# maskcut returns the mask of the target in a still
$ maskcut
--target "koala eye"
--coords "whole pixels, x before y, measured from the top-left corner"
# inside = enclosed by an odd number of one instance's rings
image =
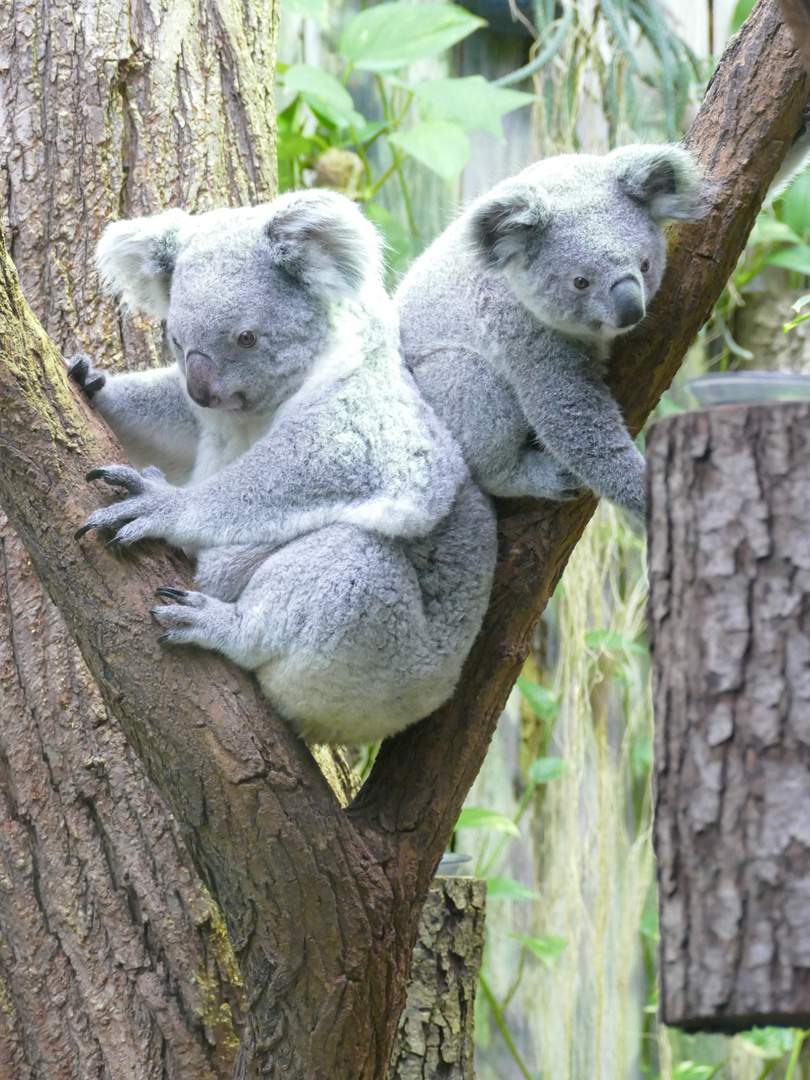
[[[641,261],[640,269],[644,274],[649,270],[650,266],[650,260],[646,258]]]
[[[579,290],[584,290],[588,288],[590,284],[588,280],[583,277],[576,277],[574,280],[575,287]]]
[[[239,335],[237,339],[238,345],[243,348],[248,349],[254,346],[258,340],[256,335],[253,331],[247,330],[243,330]]]
[[[172,343],[178,351],[183,351],[179,341],[176,337],[172,336]]]

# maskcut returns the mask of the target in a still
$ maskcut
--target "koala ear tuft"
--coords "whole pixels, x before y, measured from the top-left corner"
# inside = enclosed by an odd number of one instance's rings
[[[487,265],[493,268],[502,268],[525,251],[530,239],[544,229],[551,217],[551,210],[545,197],[537,187],[524,183],[519,186],[507,184],[481,199],[471,208],[467,228],[468,237]]]
[[[173,209],[154,216],[115,222],[106,227],[96,249],[95,264],[105,289],[112,295],[118,296],[123,306],[130,308],[139,308],[159,318],[164,318],[168,312],[171,277],[183,235],[190,230],[190,216],[178,209]]]
[[[318,190],[308,190],[284,195],[271,204],[272,216],[266,226],[266,232],[271,242],[272,257],[285,271],[325,299],[337,299],[357,294],[367,282],[382,282],[381,236],[352,201],[337,193]]]
[[[677,145],[624,146],[606,157],[621,189],[633,200],[648,207],[653,218],[660,224],[676,221],[694,222],[705,216],[712,207],[714,199],[714,187],[689,151]]]

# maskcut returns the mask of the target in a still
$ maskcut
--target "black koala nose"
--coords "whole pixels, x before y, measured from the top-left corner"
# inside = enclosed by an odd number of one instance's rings
[[[216,392],[218,388],[216,366],[212,358],[199,352],[191,352],[186,359],[186,384],[187,392],[194,402],[202,407],[214,407],[218,402],[218,396]]]
[[[617,327],[621,329],[633,326],[642,320],[645,315],[644,297],[642,288],[634,278],[625,278],[615,283],[611,288],[611,295],[613,299]]]

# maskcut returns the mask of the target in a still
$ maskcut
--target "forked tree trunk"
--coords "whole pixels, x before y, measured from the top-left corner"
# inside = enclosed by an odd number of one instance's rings
[[[650,617],[656,726],[656,842],[661,920],[661,1020],[691,1030],[743,1030],[755,1025],[809,1026],[810,1022],[810,473],[810,402],[716,408],[672,417],[653,425],[648,441],[651,496],[649,533]]]
[[[18,538],[0,515],[0,1000],[0,1077],[4,1080],[108,1080],[223,1080],[230,1077],[241,1028],[242,986],[220,913],[198,877],[174,819],[107,709],[55,605],[46,597]],[[100,297],[90,259],[101,229],[111,218],[148,213],[178,203],[192,210],[271,198],[275,190],[273,79],[277,11],[272,0],[238,6],[223,2],[127,6],[116,0],[95,0],[88,4],[18,0],[0,8],[0,194],[6,233],[29,302],[64,355],[83,349],[116,366],[150,366],[161,356],[160,330],[139,319],[121,321],[111,300]]]
[[[234,1075],[303,1080],[385,1080],[422,903],[437,864],[528,647],[530,633],[595,503],[589,497],[564,506],[525,504],[502,508],[501,559],[490,609],[454,700],[429,719],[383,745],[364,789],[344,813],[306,750],[256,697],[250,679],[210,654],[160,650],[148,612],[157,585],[190,581],[187,569],[157,545],[122,563],[100,544],[75,545],[72,532],[98,499],[82,481],[87,468],[120,456],[120,450],[66,385],[60,361],[27,312],[13,273],[0,251],[0,319],[4,362],[0,367],[0,498],[99,684],[105,704],[120,720],[127,738],[179,820],[193,859],[223,910],[245,985],[247,1017]],[[718,181],[716,210],[705,223],[676,233],[661,297],[644,329],[618,348],[612,366],[613,386],[633,431],[639,429],[730,275],[773,175],[796,129],[808,91],[803,70],[772,0],[763,0],[721,64],[687,141]]]

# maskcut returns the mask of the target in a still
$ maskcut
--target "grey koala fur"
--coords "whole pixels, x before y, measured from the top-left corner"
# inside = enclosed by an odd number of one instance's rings
[[[697,220],[709,210],[712,190],[691,155],[680,146],[628,146],[604,156],[568,155],[541,160],[474,202],[413,265],[396,294],[404,356],[423,394],[457,437],[474,478],[489,495],[569,499],[582,486],[639,515],[645,511],[644,459],[635,446],[604,377],[613,340],[643,320],[649,302],[660,286],[666,259],[665,223]]]
[[[172,367],[106,377],[84,355],[72,359],[71,372],[143,471],[117,464],[88,474],[127,491],[128,498],[95,512],[82,529],[115,529],[115,543],[130,544],[146,537],[159,537],[195,556],[198,593],[166,587],[154,614],[171,625],[162,640],[216,649],[255,674],[268,698],[303,734],[319,741],[360,743],[388,736],[431,712],[450,696],[485,612],[494,568],[496,540],[493,512],[470,478],[456,443],[421,398],[401,359],[395,310],[384,292],[378,234],[349,200],[328,192],[300,192],[254,208],[219,210],[193,217],[177,211],[108,226],[99,244],[96,261],[103,280],[125,302],[163,318],[177,361]]]

